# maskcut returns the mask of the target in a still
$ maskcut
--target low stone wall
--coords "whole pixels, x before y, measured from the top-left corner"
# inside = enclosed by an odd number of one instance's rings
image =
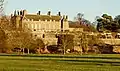
[[[99,39],[102,41],[106,44],[115,45],[120,45],[120,39]]]

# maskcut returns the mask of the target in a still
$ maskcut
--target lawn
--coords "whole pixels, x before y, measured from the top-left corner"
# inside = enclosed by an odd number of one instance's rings
[[[45,55],[13,55],[1,54],[0,57],[0,71],[120,71],[120,55],[118,54],[107,54],[101,55],[103,54],[99,55],[64,55],[66,56],[62,55],[50,55],[52,54],[48,55],[44,54]]]

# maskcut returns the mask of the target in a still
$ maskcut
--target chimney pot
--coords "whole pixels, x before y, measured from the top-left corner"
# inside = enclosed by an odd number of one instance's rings
[[[16,9],[14,12],[14,16],[16,16]]]
[[[50,16],[51,15],[51,11],[48,11],[48,15]]]
[[[68,16],[66,14],[66,19],[68,19]]]
[[[58,12],[58,16],[61,16],[61,12]]]
[[[23,13],[22,9],[20,12],[20,15],[24,14]]]
[[[41,15],[41,11],[38,11],[38,15]]]
[[[18,15],[20,15],[19,11],[17,11]]]

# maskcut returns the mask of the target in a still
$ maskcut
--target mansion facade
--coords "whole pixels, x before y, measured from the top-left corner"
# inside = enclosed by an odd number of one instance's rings
[[[59,31],[63,30],[64,31],[69,29],[68,18],[68,16],[61,16],[61,14],[59,11],[57,15],[51,15],[51,11],[47,11],[49,12],[45,15],[43,15],[42,16],[41,11],[37,11],[39,12],[35,14],[30,14],[26,12],[28,11],[24,10],[22,11],[15,11],[14,14],[15,15],[11,15],[11,19],[12,19],[15,24],[16,22],[16,27],[19,28],[27,28],[31,30],[32,31]]]
[[[69,30],[68,16],[62,15],[64,16],[61,16],[61,12],[57,12],[59,13],[57,15],[53,15],[52,16],[51,11],[47,11],[49,12],[45,15],[41,14],[41,11],[37,11],[39,12],[35,14],[29,14],[26,10],[22,10],[20,11],[14,11],[14,14],[11,15],[11,22],[14,26],[15,24],[15,28],[20,28],[29,29],[33,35],[33,36],[41,38],[45,41],[46,44],[49,43],[49,45],[56,45],[58,40],[57,36],[56,38],[56,33],[59,32],[63,31],[61,32],[63,32],[67,30]],[[52,32],[54,33],[51,33]]]

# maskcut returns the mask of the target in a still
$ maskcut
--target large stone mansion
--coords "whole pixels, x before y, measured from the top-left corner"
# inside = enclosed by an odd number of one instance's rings
[[[65,33],[63,32],[67,31],[75,33],[73,32],[77,31],[75,32],[83,32],[83,29],[85,28],[79,28],[69,27],[68,16],[63,15],[62,17],[61,12],[58,12],[58,14],[54,15],[51,14],[51,11],[47,11],[49,12],[45,15],[41,14],[41,11],[37,11],[39,12],[33,14],[29,14],[26,10],[22,10],[20,11],[14,11],[14,14],[11,15],[11,22],[14,26],[15,24],[15,28],[20,28],[20,29],[22,28],[30,30],[33,36],[37,38],[41,38],[44,42],[45,44],[50,45],[57,45],[58,43],[57,44],[58,40],[58,37],[55,36],[62,33],[61,32]],[[113,44],[113,42],[117,43],[118,42],[119,44],[120,40],[120,39],[113,38],[110,32],[108,35],[108,33],[106,34],[97,33],[89,32],[85,32],[89,34],[87,35],[92,35],[96,36],[100,34],[101,34],[102,37],[101,40],[108,44],[111,44],[111,41]],[[74,40],[77,44],[74,47],[75,50],[79,50],[81,51],[78,41],[80,40],[78,38],[79,34],[78,36],[76,33],[71,35],[74,35]],[[120,36],[120,34],[117,34],[117,37]],[[110,39],[111,38],[113,39]]]
[[[68,18],[68,16],[61,16],[61,14],[59,11],[57,15],[51,15],[51,11],[47,11],[49,12],[45,15],[43,15],[42,16],[41,11],[37,11],[39,12],[35,14],[30,14],[26,12],[28,11],[24,10],[22,11],[16,11],[15,10],[14,15],[11,16],[11,20],[12,18],[16,24],[16,27],[19,28],[28,28],[33,31],[44,31],[42,30],[47,31],[59,31],[63,30],[64,31],[69,29]]]
[[[16,28],[21,28],[28,29],[32,31],[33,36],[41,38],[45,41],[46,44],[47,42],[51,45],[52,44],[57,44],[58,37],[57,39],[56,36],[55,36],[57,32],[59,32],[63,31],[63,32],[67,30],[69,30],[68,16],[62,15],[64,16],[61,16],[61,12],[58,12],[58,14],[54,15],[51,14],[51,11],[47,11],[49,12],[45,15],[41,14],[41,11],[37,11],[39,12],[34,14],[29,14],[26,10],[23,10],[19,11],[14,11],[14,14],[11,15],[11,20],[12,24],[14,24]],[[53,32],[55,33],[50,33]]]

